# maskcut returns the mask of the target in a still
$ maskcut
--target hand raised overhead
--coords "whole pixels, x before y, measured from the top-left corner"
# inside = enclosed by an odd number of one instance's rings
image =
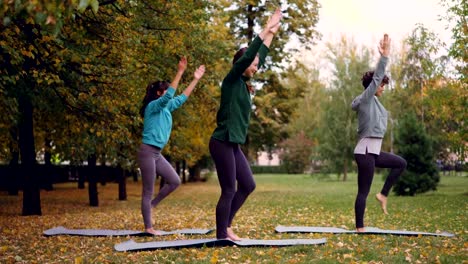
[[[201,79],[205,72],[205,67],[206,66],[202,65],[198,67],[194,73],[194,78],[198,80]]]
[[[388,34],[384,34],[384,35],[383,39],[380,40],[378,48],[379,52],[382,56],[388,57],[388,56],[390,52],[390,48],[391,40],[388,36]]]
[[[179,62],[178,65],[178,70],[181,71],[185,71],[187,67],[187,63],[188,65],[186,57],[182,57]]]
[[[278,7],[273,14],[269,19],[267,23],[266,27],[271,33],[275,34],[278,30],[280,26],[280,22],[282,18],[282,14],[280,9]]]

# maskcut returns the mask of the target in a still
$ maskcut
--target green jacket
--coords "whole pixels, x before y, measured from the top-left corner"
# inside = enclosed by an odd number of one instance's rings
[[[219,140],[240,144],[245,144],[252,106],[252,101],[251,96],[246,84],[248,78],[242,75],[251,64],[257,55],[259,56],[259,68],[264,64],[266,56],[269,50],[263,43],[262,39],[257,36],[249,46],[244,54],[233,66],[230,71],[224,79],[221,86],[221,100],[219,109],[217,113],[217,126],[213,132],[212,137]]]

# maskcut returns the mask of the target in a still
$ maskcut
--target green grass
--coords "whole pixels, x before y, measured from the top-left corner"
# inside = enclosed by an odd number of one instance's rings
[[[118,201],[117,185],[112,183],[99,187],[100,207],[88,207],[87,190],[78,190],[75,183],[54,185],[55,191],[41,191],[43,216],[21,216],[22,196],[10,196],[0,192],[0,263],[228,263],[439,263],[467,263],[468,257],[467,223],[468,201],[468,176],[443,176],[437,191],[411,197],[390,196],[388,208],[390,215],[383,215],[373,196],[382,185],[382,177],[376,175],[368,202],[365,221],[366,225],[387,229],[413,230],[430,232],[447,231],[457,234],[455,238],[437,237],[419,237],[334,234],[276,234],[273,229],[278,225],[334,226],[354,229],[354,200],[357,189],[355,175],[350,175],[348,182],[335,181],[336,177],[322,177],[306,175],[266,175],[255,175],[257,188],[236,216],[233,227],[240,236],[255,239],[316,238],[326,237],[329,241],[323,246],[265,247],[242,248],[234,247],[144,251],[140,252],[116,252],[113,248],[114,244],[126,241],[130,237],[79,237],[65,236],[45,237],[41,235],[44,230],[60,225],[70,228],[95,228],[143,230],[140,209],[140,183],[127,182],[128,201]],[[215,228],[215,207],[220,192],[216,177],[212,177],[208,182],[182,185],[153,211],[155,228],[167,230],[185,228]],[[215,237],[211,234],[203,236],[132,237],[136,242]]]

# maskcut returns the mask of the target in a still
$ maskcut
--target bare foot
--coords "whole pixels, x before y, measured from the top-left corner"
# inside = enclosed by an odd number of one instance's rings
[[[359,232],[365,232],[365,228],[363,227],[361,228],[357,228],[356,231]]]
[[[152,228],[148,228],[144,230],[146,231],[145,232],[149,233],[153,235],[159,235],[163,234],[159,231]]]
[[[232,240],[233,241],[239,241],[242,239],[236,235],[233,231],[231,227],[228,227],[227,230],[227,235],[228,239]]]
[[[387,215],[388,214],[387,209],[387,197],[381,194],[382,193],[377,193],[379,194],[376,194],[376,199],[380,202],[382,210],[383,210],[383,213]]]

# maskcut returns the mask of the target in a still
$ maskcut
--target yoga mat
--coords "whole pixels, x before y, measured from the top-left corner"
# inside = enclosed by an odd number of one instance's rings
[[[349,230],[341,228],[331,227],[322,227],[300,226],[277,226],[275,229],[276,232],[281,233],[329,233],[340,234],[344,233],[355,234],[367,234],[390,235],[413,236],[420,236],[418,235],[427,236],[435,236],[454,237],[455,235],[451,233],[445,231],[438,233],[434,233],[414,231],[398,230],[385,230],[374,227],[366,227],[364,232],[358,232],[354,230]]]
[[[191,248],[192,247],[221,247],[228,246],[249,247],[260,246],[267,247],[265,246],[278,247],[304,245],[317,245],[326,244],[326,238],[322,238],[320,239],[295,239],[273,240],[263,240],[247,239],[239,241],[233,241],[226,239],[199,239],[185,240],[163,241],[144,242],[140,243],[130,240],[117,244],[113,247],[117,251],[139,251],[143,250],[166,249]]]
[[[127,230],[121,230],[99,229],[68,229],[64,227],[60,226],[58,227],[52,228],[44,231],[43,234],[46,236],[63,235],[90,236],[154,236],[151,234],[143,231]],[[183,234],[190,235],[201,235],[208,234],[214,230],[207,229],[178,229],[180,230],[166,231],[159,231],[163,233],[161,235]]]

